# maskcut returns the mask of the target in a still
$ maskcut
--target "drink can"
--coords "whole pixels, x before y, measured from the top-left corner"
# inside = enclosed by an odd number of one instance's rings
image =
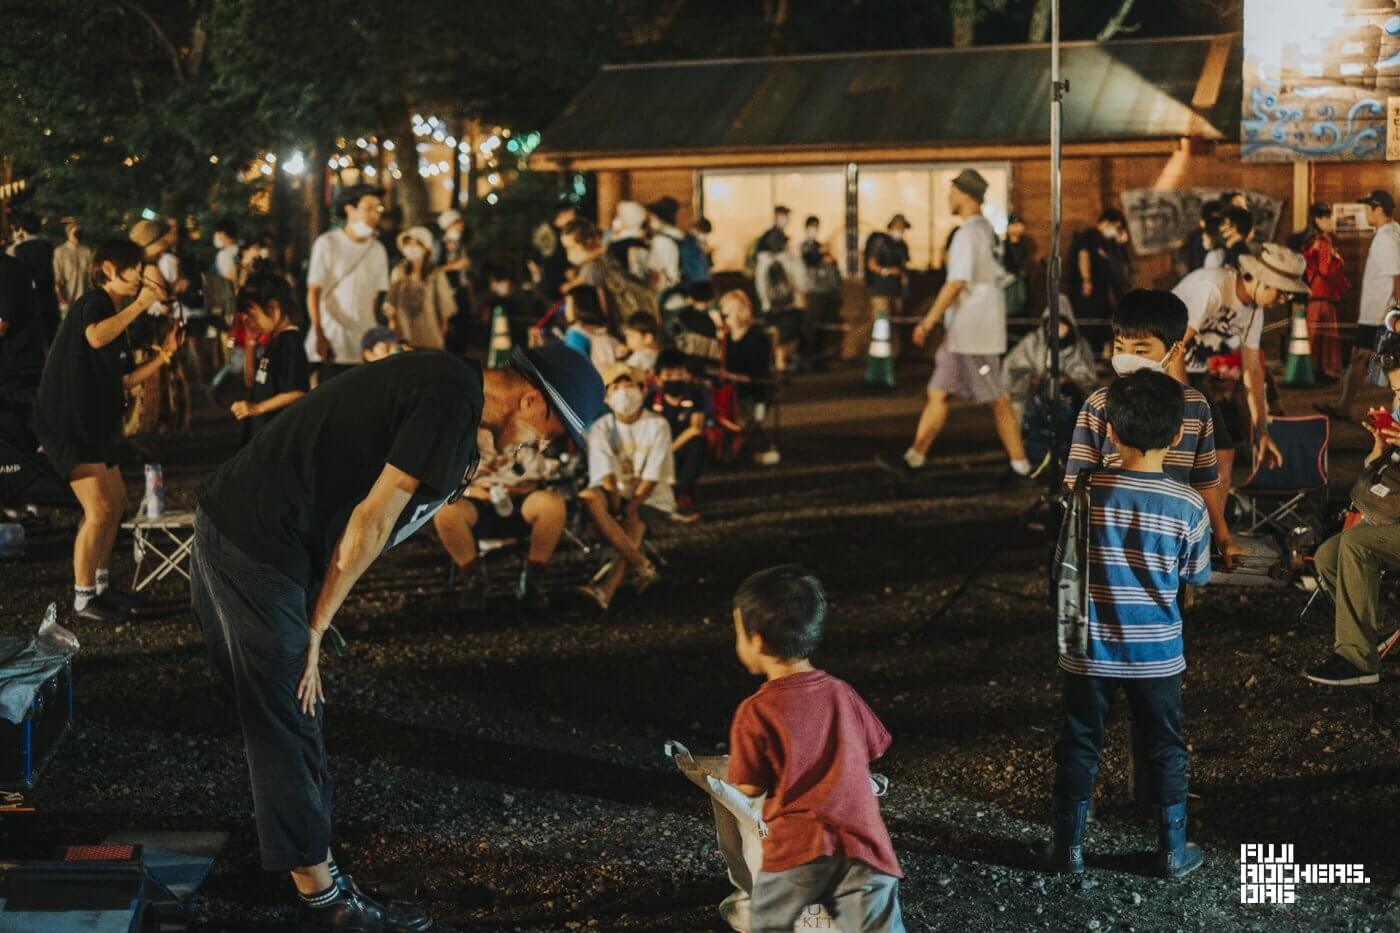
[[[163,516],[165,505],[165,497],[163,483],[163,473],[162,466],[158,463],[146,463],[145,468],[145,477],[146,485],[145,494],[143,498],[145,514],[148,519],[158,519]]]

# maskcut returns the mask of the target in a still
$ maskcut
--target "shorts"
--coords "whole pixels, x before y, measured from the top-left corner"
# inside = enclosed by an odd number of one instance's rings
[[[1378,325],[1357,324],[1353,349],[1372,353],[1376,348],[1379,335],[1382,328]]]
[[[40,441],[45,456],[54,467],[56,472],[66,481],[71,481],[72,474],[78,465],[87,463],[102,464],[112,468],[119,463],[117,452],[121,438],[115,437],[105,442],[67,442],[41,436]]]
[[[934,356],[934,371],[928,383],[929,391],[941,391],[953,396],[981,403],[988,403],[1007,396],[1002,374],[1000,355],[958,353],[948,349],[946,342],[940,345]]]
[[[511,497],[513,508],[509,515],[501,516],[496,510],[492,502],[488,500],[470,499],[471,504],[475,507],[477,519],[473,527],[473,535],[478,541],[482,540],[527,539],[531,533],[530,527],[523,517],[522,510],[525,497]]]

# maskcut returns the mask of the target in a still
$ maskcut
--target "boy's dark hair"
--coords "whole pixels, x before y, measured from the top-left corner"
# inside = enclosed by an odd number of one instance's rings
[[[1247,237],[1253,228],[1254,221],[1252,215],[1248,210],[1235,206],[1231,206],[1224,211],[1224,220],[1228,220],[1238,233],[1242,236]]]
[[[248,313],[254,305],[265,311],[269,311],[271,302],[275,301],[283,315],[291,321],[298,321],[298,307],[292,286],[285,278],[274,273],[254,271],[247,280],[238,293],[236,299],[236,310],[240,313]]]
[[[36,235],[40,232],[42,225],[39,217],[35,212],[26,210],[16,214],[14,220],[14,225],[16,229],[21,230],[31,235]]]
[[[575,320],[579,323],[595,326],[605,323],[605,318],[597,290],[591,287],[576,287],[568,293],[568,298],[572,300]]]
[[[484,264],[483,275],[484,280],[488,282],[513,281],[513,277],[510,271],[501,263],[492,261]]]
[[[791,212],[788,207],[781,205],[777,205],[774,209],[774,215],[790,215]]]
[[[1110,223],[1122,226],[1126,226],[1126,220],[1124,215],[1120,209],[1110,207],[1103,210],[1098,219],[1098,223]]]
[[[214,229],[214,233],[221,233],[235,240],[237,239],[237,227],[234,221],[230,218],[226,217],[219,220]]]
[[[706,217],[700,217],[693,227],[697,232],[708,235],[714,230],[712,224]]]
[[[814,654],[820,642],[827,609],[827,597],[819,579],[795,563],[769,568],[751,575],[740,585],[732,604],[740,612],[744,629],[761,637],[767,654],[783,660],[803,660]]]
[[[804,226],[820,225],[820,219],[815,215],[810,215],[805,219]]]
[[[1385,335],[1376,351],[1376,362],[1381,372],[1386,373],[1400,369],[1400,334],[1392,332]]]
[[[572,236],[578,245],[590,249],[594,248],[602,243],[602,236],[597,226],[586,218],[576,217],[563,228],[561,235]]]
[[[1188,324],[1188,311],[1182,300],[1170,291],[1151,289],[1134,289],[1125,295],[1120,301],[1112,316],[1112,328],[1115,336],[1130,339],[1152,337],[1160,340],[1168,349],[1184,339]]]
[[[685,369],[689,373],[690,365],[689,357],[683,352],[674,348],[669,348],[661,351],[658,355],[655,371],[659,372],[670,369]]]
[[[710,281],[696,281],[686,287],[685,296],[690,300],[707,304],[713,303],[715,296],[715,289]]]
[[[103,240],[97,247],[92,258],[89,273],[90,284],[95,288],[103,286],[107,282],[107,277],[102,268],[104,263],[110,262],[114,265],[116,276],[119,277],[131,268],[143,266],[145,259],[143,249],[128,238]]]
[[[1182,425],[1184,414],[1184,391],[1180,383],[1167,374],[1148,370],[1141,370],[1113,381],[1108,388],[1106,403],[1108,421],[1122,444],[1143,452],[1168,449]]]
[[[1309,207],[1308,215],[1310,221],[1315,221],[1318,219],[1331,216],[1332,212],[1331,206],[1325,202],[1314,202]]]
[[[659,328],[657,318],[646,311],[637,311],[630,315],[624,323],[625,329],[632,330],[644,335],[659,336]]]
[[[365,184],[357,184],[345,188],[341,193],[337,201],[337,216],[343,220],[345,216],[347,208],[357,207],[362,199],[372,196],[383,199],[385,195],[384,189]]]

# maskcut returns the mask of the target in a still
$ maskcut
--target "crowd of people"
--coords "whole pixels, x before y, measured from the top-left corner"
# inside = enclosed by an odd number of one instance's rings
[[[12,256],[0,256],[0,438],[41,452],[82,508],[73,549],[73,619],[118,623],[144,603],[111,582],[110,560],[128,499],[119,466],[123,436],[163,417],[173,370],[218,394],[230,378],[243,385],[227,411],[243,428],[240,450],[199,490],[191,571],[193,608],[216,670],[238,699],[264,868],[292,874],[302,929],[425,930],[432,923],[421,907],[372,900],[337,866],[331,851],[331,781],[322,734],[321,644],[350,590],[379,554],[431,523],[454,568],[461,606],[479,610],[491,595],[483,561],[487,542],[514,542],[524,556],[512,597],[529,611],[552,605],[547,568],[567,536],[585,528],[609,556],[577,596],[606,613],[629,578],[640,595],[658,582],[657,527],[694,521],[705,463],[749,456],[762,465],[779,462],[771,415],[784,373],[821,362],[817,330],[840,310],[841,275],[813,216],[794,243],[785,206],[752,247],[753,290],[715,288],[705,219],[682,230],[675,199],[620,203],[605,230],[565,203],[535,234],[522,281],[502,263],[472,263],[462,214],[448,209],[429,225],[396,229],[379,189],[358,185],[339,192],[336,227],[314,240],[303,281],[278,264],[271,242],[242,242],[232,222],[214,226],[208,267],[192,264],[181,227],[145,218],[91,250],[72,221],[59,248],[48,247],[37,218],[21,216]],[[1180,252],[1184,273],[1172,291],[1135,288],[1125,219],[1111,207],[1070,240],[1065,289],[1034,330],[1010,348],[1007,310],[1027,303],[1025,226],[1015,214],[1001,239],[984,213],[987,179],[967,168],[945,192],[957,225],[947,245],[946,279],[913,328],[919,347],[941,333],[923,410],[908,450],[879,464],[906,480],[926,470],[954,397],[985,405],[1008,460],[1007,480],[1026,483],[1038,464],[1063,463],[1068,506],[1055,562],[1064,704],[1051,805],[1053,836],[1031,854],[1048,871],[1084,872],[1084,834],[1112,695],[1129,696],[1139,799],[1157,807],[1160,871],[1181,878],[1202,862],[1186,835],[1187,753],[1181,718],[1183,593],[1209,579],[1212,546],[1226,568],[1241,554],[1226,508],[1237,447],[1265,466],[1283,462],[1269,425],[1277,406],[1261,347],[1265,312],[1305,299],[1320,367],[1342,377],[1335,310],[1348,287],[1326,205],[1314,205],[1299,250],[1257,241],[1246,199],[1232,192],[1210,206]],[[737,658],[766,684],[737,710],[731,730],[729,780],[748,796],[767,796],[763,868],[753,891],[754,930],[787,929],[809,902],[864,917],[860,930],[901,930],[898,863],[869,787],[869,763],[887,750],[891,737],[851,687],[812,666],[827,611],[821,582],[803,569],[782,565],[745,580],[732,605]],[[1378,489],[1400,489],[1400,425],[1376,408],[1365,423],[1375,440],[1356,499],[1361,519],[1317,550],[1317,575],[1336,603],[1336,654],[1306,676],[1338,687],[1377,682],[1380,567],[1400,565],[1400,511]],[[1346,413],[1370,368],[1400,398],[1400,238],[1391,196],[1379,190],[1366,199],[1376,231],[1362,279],[1361,322],[1337,415]],[[862,266],[872,316],[894,317],[907,293],[909,221],[899,214],[866,241]],[[1063,411],[1045,408],[1053,345],[1059,362]],[[151,409],[135,422],[127,398],[136,391]],[[1100,387],[1100,361],[1114,378]]]

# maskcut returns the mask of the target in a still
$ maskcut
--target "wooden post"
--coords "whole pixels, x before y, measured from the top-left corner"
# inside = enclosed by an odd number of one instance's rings
[[[1293,162],[1292,215],[1292,228],[1289,232],[1304,229],[1308,223],[1308,208],[1312,198],[1313,167],[1310,161]]]
[[[614,214],[617,204],[624,198],[623,189],[624,180],[622,172],[617,170],[601,170],[596,173],[597,205],[597,222],[600,228],[606,228],[608,221]]]

